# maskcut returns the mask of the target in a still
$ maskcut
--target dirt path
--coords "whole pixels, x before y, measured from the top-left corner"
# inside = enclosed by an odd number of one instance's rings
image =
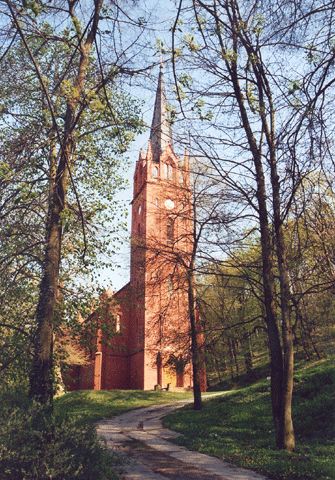
[[[160,419],[172,411],[183,406],[187,403],[186,401],[168,405],[155,406],[131,411],[109,420],[101,420],[97,426],[97,433],[106,440],[108,447],[114,450],[123,452],[129,459],[129,463],[126,464],[121,479],[127,480],[266,480],[265,477],[248,470],[239,468],[213,457],[189,450],[183,447],[174,444],[169,441],[179,435],[163,427]]]

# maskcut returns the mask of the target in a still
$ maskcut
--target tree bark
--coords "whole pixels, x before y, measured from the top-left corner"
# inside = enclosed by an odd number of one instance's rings
[[[195,306],[194,283],[194,279],[193,268],[190,268],[188,272],[188,295],[189,315],[191,335],[191,352],[192,358],[193,380],[193,388],[194,402],[193,406],[194,410],[202,410],[201,384],[201,370],[202,366],[201,363],[200,347],[198,343],[198,332],[196,315]]]
[[[64,153],[61,157],[58,167],[54,185],[50,196],[48,218],[46,230],[46,245],[45,256],[43,264],[43,274],[40,286],[39,298],[36,315],[37,330],[35,336],[33,361],[30,376],[30,396],[41,403],[52,403],[53,395],[53,329],[54,319],[57,301],[57,294],[61,253],[62,228],[61,219],[61,214],[64,208],[65,202],[65,194],[67,189],[68,175],[66,168],[66,162]]]
[[[283,361],[279,330],[275,311],[274,294],[274,283],[272,253],[272,246],[268,216],[265,181],[261,157],[256,140],[252,132],[250,125],[238,79],[236,64],[232,61],[231,74],[236,99],[238,103],[242,121],[252,155],[255,168],[256,180],[256,192],[261,239],[262,273],[263,287],[268,339],[269,339],[271,375],[271,391],[272,411],[276,434],[276,444],[280,445],[280,438],[282,411],[282,398]]]
[[[280,204],[279,179],[276,169],[276,163],[274,133],[274,112],[272,104],[271,94],[261,62],[253,62],[253,70],[257,81],[260,117],[265,134],[270,154],[271,179],[277,259],[279,269],[283,351],[281,344],[274,303],[274,283],[271,240],[266,199],[266,189],[262,161],[261,151],[257,144],[250,125],[241,89],[239,83],[236,61],[232,59],[231,66],[232,81],[242,120],[255,166],[257,188],[256,193],[258,204],[261,235],[263,279],[263,284],[266,315],[270,349],[271,369],[271,385],[272,407],[276,433],[276,443],[278,447],[290,450],[294,449],[294,436],[291,409],[293,386],[293,367],[294,363],[293,350],[293,337],[289,314],[289,299],[290,295],[288,274],[286,262],[284,238],[280,218]],[[240,34],[238,26],[240,21],[237,4],[233,1],[232,15],[234,50],[238,55],[237,40],[239,37],[249,56],[258,55],[249,43],[247,38]],[[269,102],[271,115],[269,128],[266,117],[266,107],[263,94],[267,95]]]
[[[291,294],[286,255],[286,248],[280,212],[280,203],[279,178],[277,173],[275,156],[274,151],[271,155],[271,178],[273,193],[274,223],[276,238],[276,247],[280,287],[281,318],[282,324],[283,358],[282,404],[282,416],[280,430],[279,447],[291,451],[295,449],[295,438],[292,417],[292,409],[294,358],[293,333],[292,328],[290,306],[290,300]],[[272,146],[273,150],[276,147]]]
[[[237,379],[238,378],[240,374],[239,367],[237,349],[237,343],[235,339],[232,339],[231,341],[232,351],[234,362],[236,374]]]
[[[251,343],[251,337],[245,331],[245,336],[243,344],[244,360],[246,371],[247,374],[251,374],[253,366],[252,354]]]

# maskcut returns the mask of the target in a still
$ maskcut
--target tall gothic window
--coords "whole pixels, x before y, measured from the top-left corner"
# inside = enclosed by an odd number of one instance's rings
[[[171,244],[173,243],[174,239],[174,222],[172,218],[170,217],[168,217],[167,222],[167,242]]]
[[[156,166],[155,165],[152,169],[152,176],[153,178],[157,178],[158,176],[158,167]]]
[[[115,324],[115,331],[116,333],[120,333],[121,329],[121,318],[119,314],[116,315]]]
[[[167,165],[167,174],[166,176],[168,180],[171,180],[172,178],[173,172],[172,167],[171,165]]]
[[[169,275],[168,280],[167,287],[168,285],[168,294],[171,295],[172,295],[173,291],[173,284],[172,275]]]

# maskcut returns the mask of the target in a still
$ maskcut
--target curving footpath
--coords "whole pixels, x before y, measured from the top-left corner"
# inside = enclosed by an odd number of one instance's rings
[[[154,406],[134,410],[108,420],[101,420],[97,425],[97,434],[105,439],[108,448],[122,453],[129,459],[123,468],[121,476],[122,480],[249,480],[266,480],[266,477],[249,470],[240,468],[211,456],[188,450],[184,447],[173,444],[169,441],[180,434],[162,427],[161,418],[171,412],[186,405],[190,401],[181,401],[173,404]]]

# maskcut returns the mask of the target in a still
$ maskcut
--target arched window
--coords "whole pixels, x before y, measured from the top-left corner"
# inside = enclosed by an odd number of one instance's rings
[[[173,291],[173,284],[172,275],[169,275],[168,280],[168,294],[171,295],[172,295]]]
[[[115,323],[115,331],[116,333],[120,333],[121,329],[121,317],[118,313],[116,316]]]
[[[179,172],[179,183],[182,185],[184,183],[184,179],[183,174],[182,172]]]
[[[174,240],[174,222],[172,218],[170,217],[168,217],[167,222],[167,243],[172,244]]]
[[[159,174],[158,168],[157,166],[153,166],[152,171],[152,177],[154,178],[158,178],[158,172]]]
[[[166,176],[168,180],[171,180],[173,175],[172,165],[171,167],[171,165],[167,165],[167,174]]]

